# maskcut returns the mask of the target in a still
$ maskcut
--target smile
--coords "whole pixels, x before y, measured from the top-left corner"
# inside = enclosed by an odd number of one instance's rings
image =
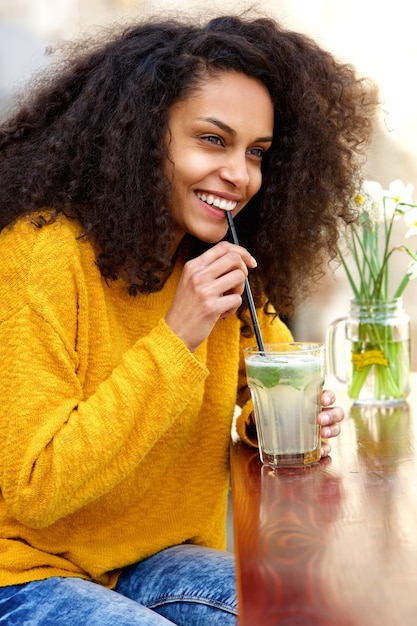
[[[203,193],[196,192],[196,196],[203,201],[208,204],[225,211],[232,211],[236,207],[237,203],[236,201],[228,201],[223,198],[216,197],[212,195],[207,195]]]

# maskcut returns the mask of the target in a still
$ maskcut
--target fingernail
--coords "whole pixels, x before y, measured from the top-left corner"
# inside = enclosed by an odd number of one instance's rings
[[[327,413],[323,412],[323,416],[321,420],[321,424],[322,426],[326,426],[326,425],[330,424],[331,420],[331,416]]]
[[[322,404],[327,405],[329,405],[331,403],[331,399],[329,395],[326,393],[325,392],[322,396]]]
[[[256,259],[252,256],[251,255],[251,260],[254,267],[257,267],[257,263]]]

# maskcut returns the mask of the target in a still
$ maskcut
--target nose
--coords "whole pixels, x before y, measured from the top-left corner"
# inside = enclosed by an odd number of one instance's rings
[[[235,187],[240,188],[248,187],[250,180],[250,175],[247,160],[246,152],[232,152],[226,156],[226,159],[221,169],[221,175],[223,179],[230,183]]]

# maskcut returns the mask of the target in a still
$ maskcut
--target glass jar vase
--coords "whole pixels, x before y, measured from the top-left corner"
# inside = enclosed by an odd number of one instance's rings
[[[326,338],[327,350],[327,372],[330,377],[347,386],[349,396],[355,403],[388,405],[404,402],[410,391],[410,318],[404,311],[402,298],[370,301],[351,300],[349,316],[334,321],[329,327]],[[340,344],[343,335],[345,346]]]

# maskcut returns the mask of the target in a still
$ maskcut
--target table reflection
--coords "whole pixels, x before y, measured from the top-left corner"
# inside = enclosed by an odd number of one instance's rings
[[[416,417],[412,412],[417,399],[415,390],[407,403],[390,407],[352,405],[346,397],[344,404],[346,413],[341,436],[332,441],[332,456],[316,464],[302,468],[273,469],[261,464],[257,450],[237,442],[231,449],[235,541],[239,600],[241,611],[239,626],[265,626],[300,625],[379,626],[383,624],[415,625],[417,612],[417,498]]]
[[[400,461],[412,455],[413,447],[411,417],[411,411],[409,403],[405,402],[399,405],[388,407],[363,406],[353,405],[350,410],[350,416],[355,426],[358,450],[358,458],[370,469],[380,469],[384,468],[389,471],[396,465],[395,460]]]

